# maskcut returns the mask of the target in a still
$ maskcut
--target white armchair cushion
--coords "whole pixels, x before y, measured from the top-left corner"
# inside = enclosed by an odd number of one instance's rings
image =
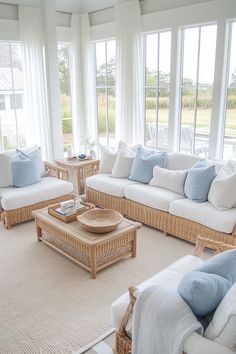
[[[184,353],[189,354],[235,354],[235,352],[228,348],[224,346],[213,341],[207,339],[198,334],[198,333],[195,332],[189,336],[186,340],[184,346]]]
[[[58,179],[51,177],[43,177],[39,183],[24,187],[18,188],[13,187],[0,190],[1,194],[1,205],[4,210],[12,210],[39,203],[48,200],[56,198],[73,192],[73,184],[67,181]]]
[[[149,184],[149,185],[159,187],[173,192],[179,194],[184,194],[184,183],[186,178],[187,172],[187,170],[169,170],[158,166],[154,166],[153,171],[153,177]]]
[[[235,351],[236,351],[236,284],[234,284],[227,293],[216,310],[214,314],[213,318],[206,330],[204,336],[209,339],[221,344]]]

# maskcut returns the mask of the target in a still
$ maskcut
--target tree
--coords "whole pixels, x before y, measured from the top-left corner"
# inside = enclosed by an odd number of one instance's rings
[[[58,59],[59,69],[60,87],[61,93],[66,95],[69,96],[70,96],[70,81],[69,62],[69,47],[66,45],[59,45],[58,50]]]

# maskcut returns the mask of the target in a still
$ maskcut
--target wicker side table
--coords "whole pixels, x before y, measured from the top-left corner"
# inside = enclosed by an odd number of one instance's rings
[[[85,189],[85,178],[89,176],[91,176],[98,173],[99,169],[99,160],[89,160],[81,161],[77,159],[69,160],[65,158],[63,159],[57,160],[55,161],[57,165],[66,169],[69,171],[69,179],[74,185],[74,187],[76,194],[83,194]]]

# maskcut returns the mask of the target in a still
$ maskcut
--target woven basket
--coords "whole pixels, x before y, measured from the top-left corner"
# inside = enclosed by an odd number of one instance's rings
[[[123,217],[121,214],[114,210],[110,209],[104,209],[94,208],[78,216],[77,218],[81,226],[85,229],[90,232],[99,233],[106,233],[115,230],[119,223],[122,221]]]

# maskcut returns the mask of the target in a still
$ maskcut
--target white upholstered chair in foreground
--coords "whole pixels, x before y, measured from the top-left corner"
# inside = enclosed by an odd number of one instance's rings
[[[189,255],[180,259],[163,270],[139,285],[136,289],[131,287],[128,292],[124,294],[120,297],[112,304],[111,309],[112,324],[117,329],[115,346],[114,351],[115,354],[131,354],[132,340],[132,318],[133,308],[135,304],[137,292],[141,292],[150,286],[168,284],[173,288],[177,288],[180,281],[184,275],[204,262],[200,257],[206,246],[219,252],[221,252],[235,247],[223,243],[198,237],[194,254],[193,256]],[[184,353],[189,354],[234,354],[234,351],[216,342],[203,337],[194,331],[187,339],[185,342]]]

